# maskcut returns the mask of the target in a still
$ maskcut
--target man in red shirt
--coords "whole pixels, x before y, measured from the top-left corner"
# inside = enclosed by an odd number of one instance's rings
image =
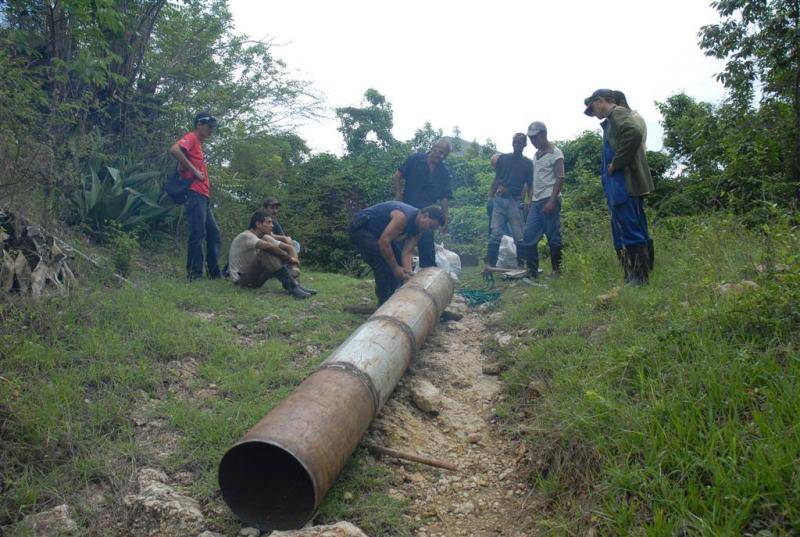
[[[202,112],[195,117],[193,130],[187,133],[170,147],[170,154],[179,162],[179,173],[182,179],[190,181],[189,192],[186,202],[186,217],[191,228],[188,241],[187,274],[190,280],[201,278],[203,274],[203,242],[206,243],[206,262],[208,278],[215,279],[221,277],[218,261],[220,246],[220,233],[209,202],[210,184],[202,144],[210,136],[217,125],[217,120],[210,113]]]

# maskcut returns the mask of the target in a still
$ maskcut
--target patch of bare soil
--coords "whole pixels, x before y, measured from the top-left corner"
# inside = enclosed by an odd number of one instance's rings
[[[411,500],[411,514],[419,525],[417,537],[486,536],[528,537],[534,533],[524,515],[526,505],[530,500],[530,487],[525,481],[523,467],[531,463],[524,444],[518,444],[504,436],[494,417],[494,407],[504,397],[498,377],[484,374],[484,370],[493,371],[491,360],[481,353],[482,343],[492,337],[485,325],[485,316],[475,312],[467,312],[461,321],[442,323],[430,337],[406,376],[373,425],[370,435],[376,444],[453,463],[459,468],[456,472],[385,458],[398,474],[400,485],[396,493]],[[433,394],[428,383],[434,386]]]

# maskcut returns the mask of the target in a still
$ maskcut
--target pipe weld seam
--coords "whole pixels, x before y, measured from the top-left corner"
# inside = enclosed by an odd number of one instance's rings
[[[378,413],[380,406],[380,395],[369,375],[351,363],[338,361],[326,362],[319,366],[317,371],[326,369],[342,371],[350,374],[358,379],[366,386],[371,398],[373,406],[373,419]]]
[[[416,360],[417,352],[416,337],[411,327],[406,323],[392,316],[386,315],[374,315],[369,318],[367,322],[376,321],[386,321],[400,329],[408,339],[410,347],[411,353],[410,359],[412,362]]]
[[[426,289],[420,286],[416,285],[407,285],[402,288],[407,289],[418,291],[427,296],[432,301],[435,308],[437,312],[437,318],[441,315],[445,307],[439,303],[439,301],[435,295]]]

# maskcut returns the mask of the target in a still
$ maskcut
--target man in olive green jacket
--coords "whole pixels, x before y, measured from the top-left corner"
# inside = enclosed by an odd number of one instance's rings
[[[646,158],[643,140],[644,132],[641,125],[627,109],[616,106],[612,90],[601,89],[596,91],[583,102],[587,105],[584,114],[606,120],[602,124],[604,130],[601,174],[603,187],[607,197],[612,220],[612,229],[617,230],[625,250],[623,258],[626,283],[639,286],[647,283],[649,270],[648,236],[644,218],[643,198],[653,190],[653,184]]]

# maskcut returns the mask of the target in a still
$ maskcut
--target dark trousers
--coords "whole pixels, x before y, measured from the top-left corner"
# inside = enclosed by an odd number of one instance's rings
[[[419,264],[420,268],[431,267],[436,267],[434,239],[434,231],[422,231],[418,242]]]
[[[369,232],[362,228],[351,231],[351,240],[359,253],[364,260],[373,270],[375,282],[375,292],[378,299],[378,304],[381,305],[387,300],[402,283],[402,282],[393,276],[391,268],[381,254],[377,239]],[[392,242],[392,248],[398,264],[402,264],[401,255],[401,250],[399,244]]]
[[[548,202],[549,198],[535,201],[531,204],[524,232],[523,245],[536,251],[539,243],[543,236],[547,237],[548,245],[551,249],[556,248],[562,248],[562,241],[560,233],[560,218],[561,200],[557,201],[555,209],[547,215],[542,211]]]
[[[646,218],[644,212],[643,197],[629,196],[625,202],[611,206],[612,236],[615,229],[618,233],[618,239],[622,245],[627,248],[633,246],[646,245],[649,238]]]
[[[185,214],[190,227],[190,232],[188,241],[187,274],[190,279],[203,277],[203,243],[206,243],[206,262],[208,277],[215,278],[220,276],[218,261],[220,246],[220,232],[214,217],[208,198],[191,190],[185,203]]]

